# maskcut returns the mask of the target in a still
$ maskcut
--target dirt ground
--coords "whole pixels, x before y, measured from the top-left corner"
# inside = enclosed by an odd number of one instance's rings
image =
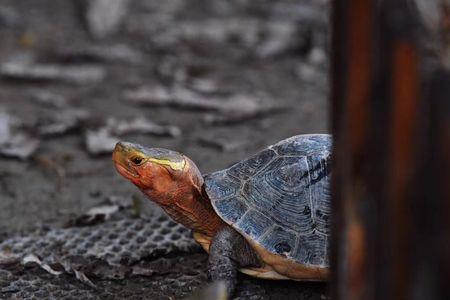
[[[151,208],[140,193],[130,184],[117,175],[112,165],[108,148],[99,154],[89,146],[89,133],[101,131],[107,123],[130,122],[142,116],[163,127],[163,133],[141,128],[113,133],[121,139],[181,151],[191,158],[204,173],[224,168],[279,140],[301,133],[324,133],[328,131],[327,104],[327,1],[321,1],[175,1],[128,1],[128,10],[112,33],[101,36],[86,21],[87,5],[84,1],[4,0],[0,3],[0,110],[17,121],[15,131],[39,143],[35,151],[23,160],[6,153],[0,159],[0,239],[41,227],[56,228],[113,196],[133,197]],[[181,87],[181,99],[190,92],[200,97],[224,103],[232,96],[242,99],[268,99],[271,109],[250,108],[250,113],[236,118],[242,110],[238,100],[235,107],[223,110],[200,103],[195,105],[142,103],[130,100],[143,86],[155,92],[155,88]],[[246,279],[254,286],[269,287],[264,299],[321,299],[325,287],[320,285],[277,283]],[[135,290],[151,278],[122,284]],[[66,116],[80,109],[83,116],[68,120]],[[193,259],[204,260],[204,255],[194,254]],[[94,135],[94,143],[104,141]],[[45,70],[50,64],[56,71]],[[288,289],[290,294],[279,293]]]

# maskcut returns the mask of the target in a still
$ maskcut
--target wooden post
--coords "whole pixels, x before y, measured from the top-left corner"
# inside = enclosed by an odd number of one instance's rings
[[[332,258],[333,269],[332,294],[333,299],[351,300],[356,299],[449,299],[449,289],[446,285],[450,278],[450,73],[436,60],[426,58],[421,46],[424,42],[423,30],[418,16],[408,0],[336,0],[333,5],[333,56],[332,129],[334,137],[334,173],[333,177],[334,235]]]

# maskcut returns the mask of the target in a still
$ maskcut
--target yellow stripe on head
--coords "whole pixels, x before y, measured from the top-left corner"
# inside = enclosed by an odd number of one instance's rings
[[[171,169],[176,170],[183,170],[186,164],[186,161],[184,160],[178,162],[174,162],[166,159],[158,159],[150,157],[151,158],[148,158],[149,161],[162,165],[166,165],[170,167]]]

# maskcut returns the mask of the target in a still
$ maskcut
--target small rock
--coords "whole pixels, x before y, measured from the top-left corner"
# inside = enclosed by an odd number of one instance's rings
[[[90,32],[94,37],[98,38],[102,38],[106,36],[115,32],[121,24],[122,20],[126,15],[128,11],[129,0],[90,0],[86,2],[87,7],[86,16],[86,21]]]
[[[132,120],[118,120],[114,118],[107,119],[107,127],[109,127],[112,133],[116,135],[121,135],[134,133],[145,134],[151,134],[161,136],[170,136],[175,137],[180,135],[181,131],[178,127],[169,125],[166,126],[157,124],[144,117],[138,117]]]
[[[142,53],[125,44],[118,44],[114,45],[88,45],[77,47],[70,47],[59,50],[56,54],[59,58],[61,60],[65,62],[76,63],[95,63],[99,62],[120,63],[138,64],[142,62],[144,58]]]
[[[35,125],[38,134],[42,136],[48,137],[62,135],[74,130],[80,128],[82,123],[89,118],[90,115],[88,111],[81,109],[72,108],[68,108],[61,111],[56,111],[47,118],[42,118],[38,120],[38,124]]]
[[[325,68],[311,63],[300,62],[297,67],[296,69],[296,73],[297,75],[301,80],[310,84],[317,85],[321,85],[325,87],[328,79],[328,74]]]
[[[152,28],[159,27],[150,16],[138,23],[131,26],[137,29],[132,31],[146,31],[151,38],[152,43],[159,49],[168,49],[184,45],[194,45],[198,48],[202,48],[203,45],[208,45],[208,49],[205,48],[206,52],[211,46],[218,46],[232,42],[239,45],[241,49],[250,49],[258,42],[259,28],[260,24],[256,18],[241,18],[237,17],[222,19],[218,19],[210,18],[202,21],[194,20],[195,21],[187,20],[179,22],[179,26],[160,26],[160,30],[154,32]],[[162,19],[160,23],[164,24],[166,20]]]
[[[89,153],[94,155],[107,154],[112,152],[116,144],[120,139],[117,137],[112,135],[108,128],[102,128],[95,131],[91,130],[87,131],[85,137],[85,141],[87,149]]]
[[[133,91],[125,92],[124,96],[125,100],[139,104],[148,105],[172,106],[187,109],[213,111],[217,114],[208,116],[205,120],[209,123],[232,123],[242,121],[248,118],[253,118],[282,109],[266,97],[261,97],[253,95],[241,94],[206,96],[181,86],[177,86],[171,89],[161,86],[154,86],[152,87],[143,87]]]
[[[285,108],[281,106],[276,105],[266,98],[264,97],[258,97],[254,95],[237,94],[228,98],[227,102],[221,102],[221,109],[215,113],[211,113],[204,116],[203,121],[208,124],[229,124],[243,122],[248,120],[265,116],[270,114],[282,112]]]
[[[180,135],[181,131],[178,127],[170,125],[159,125],[144,117],[138,117],[131,120],[119,120],[114,118],[110,118],[106,121],[106,125],[96,130],[91,130],[86,133],[86,143],[88,151],[92,154],[102,154],[111,153],[115,145],[119,140],[118,136],[135,133],[142,134],[150,134],[160,136],[170,136],[175,137]]]
[[[96,224],[102,222],[111,218],[115,213],[119,211],[119,206],[114,204],[110,204],[104,205],[94,207],[90,209],[82,215],[78,217],[73,221],[69,222],[70,225],[77,226],[88,226]]]
[[[270,22],[268,23],[263,35],[265,37],[258,46],[255,51],[256,51],[257,55],[263,58],[279,55],[291,51],[295,51],[299,54],[305,53],[310,46],[311,34],[307,27],[305,28],[295,22],[289,21],[291,22]]]
[[[140,104],[157,105],[169,105],[173,101],[172,96],[168,88],[159,85],[157,86],[147,86],[141,87],[135,90],[125,91],[124,96],[125,100],[136,103]]]
[[[37,149],[39,145],[39,140],[32,137],[26,133],[22,130],[20,122],[16,119],[10,115],[0,110],[0,155],[8,157],[18,158],[24,160],[30,157]]]
[[[189,88],[197,92],[205,94],[210,94],[225,93],[221,87],[220,87],[219,83],[211,79],[205,78],[198,78],[189,81]]]
[[[11,157],[18,158],[24,160],[29,158],[37,149],[40,143],[38,139],[33,138],[23,133],[18,133],[11,137],[9,141],[2,144],[0,144],[0,155],[7,157]]]
[[[230,152],[235,151],[244,147],[245,147],[246,143],[247,142],[241,141],[230,141],[229,139],[213,137],[201,137],[198,139],[198,143],[203,146],[208,147],[219,150],[225,152]]]
[[[27,92],[29,96],[32,101],[41,105],[50,107],[55,108],[62,108],[67,106],[68,102],[66,98],[61,95],[53,93],[47,90],[43,89],[32,89]]]
[[[6,143],[10,140],[12,133],[12,124],[16,122],[11,115],[8,114],[4,112],[0,111],[0,144]]]
[[[309,62],[312,63],[312,64],[320,67],[326,65],[327,61],[328,61],[327,56],[327,55],[324,49],[317,47],[316,47],[312,49],[309,54],[308,57]]]
[[[104,68],[94,65],[90,65],[70,66],[54,64],[32,64],[9,62],[10,63],[5,63],[0,66],[0,75],[5,78],[10,79],[26,81],[57,81],[75,84],[91,84],[101,82],[106,76],[106,72]]]

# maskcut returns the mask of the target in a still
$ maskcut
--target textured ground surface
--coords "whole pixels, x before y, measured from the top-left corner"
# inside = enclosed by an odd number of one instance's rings
[[[144,218],[133,216],[129,210],[121,210],[111,216],[109,220],[90,225],[53,229],[41,229],[29,234],[4,240],[0,245],[0,299],[33,299],[33,297],[44,299],[69,299],[73,298],[92,299],[112,298],[123,299],[178,299],[186,296],[206,282],[205,274],[206,256],[192,238],[186,229],[174,223],[164,215],[152,213]],[[236,299],[326,299],[323,285],[286,282],[260,282],[242,275]]]
[[[327,63],[325,50],[327,10],[326,1],[199,1],[129,1],[129,8],[115,32],[102,38],[90,33],[82,17],[85,13],[83,1],[3,0],[0,4],[0,170],[0,242],[4,253],[21,257],[31,254],[55,268],[62,275],[52,275],[33,262],[24,265],[13,259],[0,267],[0,299],[23,299],[34,295],[36,299],[61,298],[125,298],[170,299],[183,297],[205,282],[204,271],[206,257],[180,227],[160,218],[159,212],[145,200],[135,188],[116,174],[111,163],[108,145],[117,138],[181,151],[191,157],[205,173],[226,167],[268,145],[295,134],[327,131]],[[325,287],[319,284],[259,281],[242,276],[238,294],[244,299],[324,299]],[[106,221],[78,216],[103,203],[118,210]],[[86,276],[95,287],[75,277],[77,272]],[[268,104],[283,108],[275,111],[262,109]],[[16,155],[21,150],[22,158],[11,157],[11,148]],[[112,197],[132,204],[117,204]]]

